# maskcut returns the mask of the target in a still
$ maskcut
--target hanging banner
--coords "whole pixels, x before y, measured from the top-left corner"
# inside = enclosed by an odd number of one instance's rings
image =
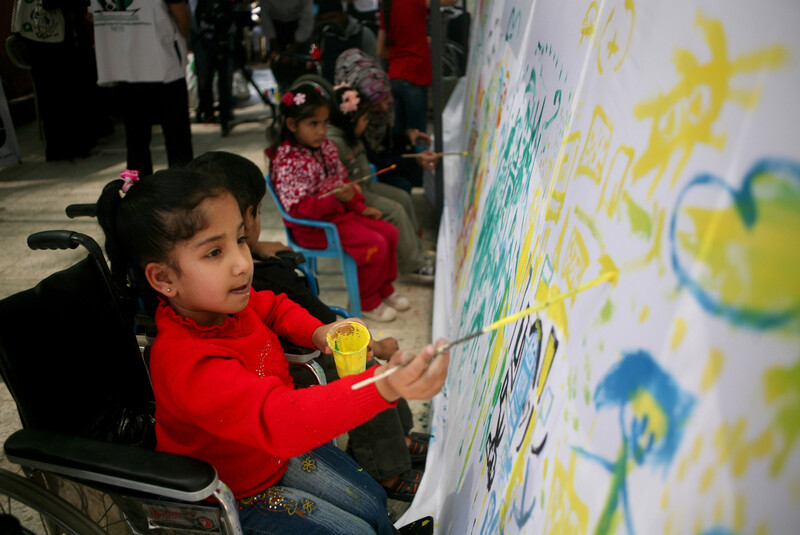
[[[443,392],[433,400],[431,449],[419,493],[398,525],[431,514],[438,534],[556,533],[681,534],[795,534],[800,523],[800,148],[798,143],[800,68],[800,4],[791,0],[678,2],[636,1],[476,0],[468,72],[445,109],[445,151],[468,151],[468,157],[445,159],[445,206],[439,234],[433,334],[455,340],[526,308],[551,300],[551,306],[451,349],[451,369]]]

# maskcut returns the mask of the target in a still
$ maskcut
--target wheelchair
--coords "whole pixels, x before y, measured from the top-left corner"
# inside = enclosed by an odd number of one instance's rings
[[[28,236],[28,245],[33,249],[87,249],[88,256],[70,267],[46,277],[34,287],[0,300],[0,374],[17,406],[22,428],[8,437],[3,447],[8,461],[20,467],[16,472],[0,468],[0,530],[4,533],[30,533],[90,535],[102,533],[213,533],[232,535],[241,533],[234,495],[218,477],[214,466],[194,458],[154,451],[154,401],[144,350],[134,331],[133,311],[139,307],[113,280],[99,245],[89,236],[71,231],[45,231]],[[17,520],[24,524],[17,530]]]

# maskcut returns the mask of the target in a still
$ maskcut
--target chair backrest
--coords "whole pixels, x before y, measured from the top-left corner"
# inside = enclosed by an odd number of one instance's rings
[[[121,310],[96,259],[91,254],[73,266],[48,276],[34,287],[0,300],[0,374],[15,400],[23,427],[87,436],[103,431],[97,425],[119,415],[118,410],[152,403],[153,397],[148,375],[131,323],[123,319],[127,312]]]
[[[287,244],[296,251],[303,253],[313,271],[315,271],[315,257],[336,257],[340,260],[349,298],[349,310],[355,316],[361,316],[360,297],[357,270],[357,266],[354,259],[345,251],[340,239],[337,228],[334,223],[316,220],[296,218],[288,214],[281,203],[270,177],[269,172],[265,176],[267,188],[283,220],[287,238]],[[327,247],[323,249],[309,249],[298,244],[293,238],[290,227],[287,222],[297,225],[304,225],[322,229],[325,233],[327,241]]]

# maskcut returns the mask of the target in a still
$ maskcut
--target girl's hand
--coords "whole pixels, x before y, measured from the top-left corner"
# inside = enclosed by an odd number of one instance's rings
[[[376,208],[367,206],[361,214],[361,215],[367,217],[378,220],[382,218],[382,212]]]
[[[354,184],[350,183],[346,183],[341,186],[335,191],[334,196],[337,200],[343,203],[346,203],[352,200],[355,194]]]
[[[402,366],[402,368],[385,379],[376,382],[375,385],[382,397],[392,403],[401,397],[408,400],[423,400],[431,398],[440,391],[446,378],[449,364],[449,350],[443,352],[434,357],[434,345],[428,345],[415,355],[408,351],[398,351],[392,357],[388,365],[382,366],[375,371],[375,376],[384,373],[390,368],[397,366]],[[445,341],[439,340],[436,345],[443,345]]]
[[[429,149],[419,153],[415,158],[415,159],[419,166],[427,170],[433,170],[440,156]]]
[[[362,319],[354,317],[342,320],[323,325],[317,328],[312,335],[312,342],[315,348],[326,354],[332,354],[332,350],[327,343],[327,335],[330,330],[341,323],[348,322],[355,322],[360,323],[366,327],[366,325]],[[372,348],[370,347],[368,352],[367,359],[372,358]]]

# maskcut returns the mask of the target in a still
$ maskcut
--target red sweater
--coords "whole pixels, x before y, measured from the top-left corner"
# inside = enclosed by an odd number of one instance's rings
[[[152,347],[150,366],[156,402],[156,421],[157,449],[201,459],[215,466],[222,481],[230,487],[237,498],[247,497],[274,485],[285,472],[287,459],[311,450],[395,405],[384,400],[373,385],[353,392],[351,385],[372,375],[374,368],[357,375],[343,378],[328,385],[294,390],[278,334],[301,346],[311,347],[312,333],[322,324],[284,294],[276,295],[268,291],[257,292],[251,289],[249,304],[243,311],[228,317],[222,326],[203,327],[177,313],[163,301],[156,311],[157,336]]]

